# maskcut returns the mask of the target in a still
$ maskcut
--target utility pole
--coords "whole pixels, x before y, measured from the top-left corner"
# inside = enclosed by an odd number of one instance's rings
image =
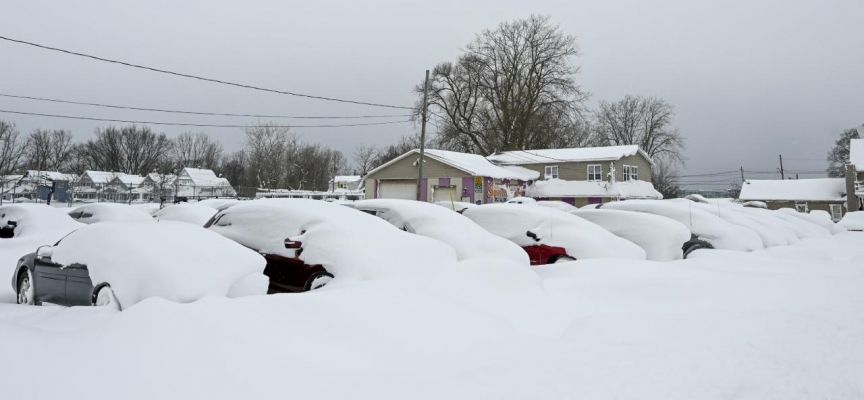
[[[784,180],[785,178],[784,168],[783,165],[782,155],[783,154],[779,155],[780,166],[781,180]]]
[[[428,199],[421,199],[421,195],[423,191],[421,186],[423,182],[423,172],[425,148],[425,134],[427,118],[427,102],[428,96],[429,74],[429,70],[426,70],[425,73],[423,99],[421,113],[421,136],[420,151],[417,188],[417,201],[425,201]]]
[[[742,184],[743,185],[745,179],[744,177],[744,173],[743,166],[740,167],[740,168]]]

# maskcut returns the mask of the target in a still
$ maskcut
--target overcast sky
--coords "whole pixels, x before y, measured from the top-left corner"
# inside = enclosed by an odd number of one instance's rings
[[[662,97],[677,107],[676,125],[688,139],[686,175],[737,169],[760,171],[777,169],[779,154],[783,153],[787,171],[823,171],[825,154],[841,130],[864,123],[864,1],[641,1],[502,1],[242,1],[69,1],[4,0],[0,17],[0,35],[147,66],[288,91],[371,102],[410,106],[415,100],[410,88],[421,80],[425,70],[442,61],[453,60],[478,31],[533,13],[550,15],[568,34],[577,35],[583,54],[574,60],[583,70],[575,79],[592,95],[591,106],[600,100],[616,100],[629,93]],[[295,115],[349,115],[392,114],[394,110],[334,103],[252,91],[154,73],[0,41],[0,93],[144,107],[214,112]],[[242,118],[170,115],[0,98],[0,109],[117,119],[217,124],[248,124],[256,121]],[[304,140],[321,142],[350,154],[358,143],[386,144],[418,129],[410,124],[300,130]],[[79,141],[91,136],[95,128],[109,124],[0,113],[0,118],[14,121],[23,133],[35,128],[71,129]],[[201,128],[222,141],[228,151],[240,148],[242,131],[230,128]],[[173,136],[189,128],[152,127]],[[328,121],[303,120],[293,124],[320,124]],[[708,182],[725,188],[725,182]]]

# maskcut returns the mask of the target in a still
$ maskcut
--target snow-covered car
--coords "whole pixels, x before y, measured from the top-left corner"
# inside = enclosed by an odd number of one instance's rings
[[[509,204],[529,204],[533,205],[537,202],[535,199],[528,197],[519,196],[508,200],[506,203]]]
[[[860,211],[855,212],[849,212],[836,224],[840,227],[849,231],[853,231],[860,232],[864,231],[864,212]]]
[[[77,207],[68,213],[70,217],[77,221],[85,224],[89,224],[112,221],[152,221],[152,216],[140,208],[124,204],[112,203],[93,203]]]
[[[207,206],[214,208],[219,211],[226,209],[234,205],[241,203],[241,201],[237,199],[229,198],[215,198],[213,199],[206,199],[191,203],[192,204]]]
[[[145,203],[141,204],[135,204],[131,205],[132,207],[137,208],[151,215],[151,216],[155,213],[159,211],[161,209],[161,205],[158,203]]]
[[[616,236],[598,225],[574,215],[551,208],[513,204],[495,204],[472,208],[463,211],[463,215],[467,217],[489,232],[518,244],[528,253],[531,265],[542,265],[579,259],[602,258],[620,258],[645,260],[646,252],[634,243]]]
[[[265,273],[270,279],[270,292],[300,292],[322,287],[333,279],[364,279],[369,276],[377,276],[383,271],[390,271],[395,274],[408,273],[413,269],[427,268],[432,269],[441,263],[456,262],[455,250],[439,241],[408,233],[394,227],[380,218],[339,205],[316,200],[302,199],[262,199],[243,202],[219,212],[205,227],[258,252],[267,260]]]
[[[699,248],[709,246],[713,248],[740,251],[751,251],[764,248],[761,238],[757,233],[747,228],[729,223],[719,217],[700,208],[700,204],[687,200],[678,201],[670,200],[628,200],[605,203],[598,208],[616,210],[640,212],[657,215],[673,219],[686,226],[694,236],[693,240],[685,245],[685,256],[696,249],[692,246]]]
[[[180,204],[167,206],[158,211],[153,214],[153,218],[159,221],[176,221],[189,223],[201,227],[205,225],[219,210],[212,207],[195,203],[182,203]]]
[[[691,233],[687,227],[677,221],[657,215],[627,211],[600,209],[579,209],[570,213],[594,223],[614,234],[638,245],[645,250],[648,260],[661,261],[669,261],[681,259],[685,250],[689,250],[689,246],[685,249],[685,243],[691,240]]]
[[[54,245],[43,245],[19,259],[11,281],[19,304],[38,305],[44,302],[68,306],[93,305],[109,305],[118,309],[130,306],[148,297],[159,297],[178,302],[188,302],[215,295],[234,297],[266,293],[268,281],[263,272],[265,261],[254,252],[217,234],[185,223],[175,222],[156,223],[137,221],[127,221],[87,225],[69,234]]]
[[[439,201],[434,203],[434,204],[460,213],[467,208],[478,207],[478,205],[472,203],[466,202]]]
[[[579,209],[571,204],[561,201],[542,200],[540,201],[536,201],[535,205],[552,208],[562,211],[566,212],[570,212]]]
[[[21,204],[17,203],[0,207],[0,237],[5,239],[20,238],[28,236],[47,235],[55,241],[66,234],[82,226],[81,224],[76,222],[62,209],[52,207],[42,204],[35,204],[29,203]]]
[[[528,256],[518,245],[488,232],[464,216],[433,204],[409,200],[388,199],[359,200],[348,206],[383,219],[398,228],[409,232],[439,240],[454,248],[459,260],[484,257],[508,259],[527,266],[529,262]]]

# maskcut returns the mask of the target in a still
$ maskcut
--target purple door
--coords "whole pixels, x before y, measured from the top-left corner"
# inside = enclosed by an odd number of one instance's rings
[[[598,197],[589,197],[587,203],[590,204],[602,204],[602,198]]]

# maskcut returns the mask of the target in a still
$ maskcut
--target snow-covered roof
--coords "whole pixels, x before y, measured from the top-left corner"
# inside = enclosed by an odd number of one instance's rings
[[[613,161],[640,153],[650,161],[650,157],[636,145],[625,145],[623,146],[614,146],[579,148],[550,149],[510,151],[494,154],[487,157],[487,159],[497,164],[506,165],[536,164],[540,163],[545,164],[559,162]]]
[[[352,175],[348,176],[336,176],[330,181],[341,182],[359,182],[362,178],[362,176],[356,175]]]
[[[854,139],[850,140],[850,163],[854,164],[856,168],[857,172],[864,172],[864,138],[860,139]]]
[[[43,178],[48,179],[54,181],[70,181],[75,179],[75,175],[63,173],[55,171],[47,171],[31,170],[27,170],[27,177],[35,177],[40,176]]]
[[[768,201],[774,200],[807,201],[843,201],[846,193],[845,178],[821,178],[819,179],[773,180],[747,180],[742,186],[739,198],[743,201],[757,200]]]
[[[540,176],[539,172],[516,166],[509,166],[505,167],[493,164],[483,156],[472,154],[441,150],[427,149],[425,152],[425,156],[466,172],[474,176],[488,177],[498,179],[536,180]],[[419,154],[419,149],[414,149],[393,160],[378,167],[369,172],[367,176],[413,154]]]
[[[105,184],[111,181],[116,177],[122,176],[127,174],[120,172],[115,172],[97,171],[87,170],[83,173],[88,176],[93,183],[98,184]]]
[[[608,182],[576,181],[571,181],[555,179],[537,181],[527,188],[526,195],[533,197],[605,197],[639,199],[662,199],[662,195],[653,186],[650,182],[638,180],[612,183]]]
[[[137,186],[141,184],[145,178],[137,175],[122,175],[115,178],[125,185],[130,185]]]
[[[157,185],[163,182],[163,178],[166,183],[171,184],[176,180],[176,176],[172,174],[167,175],[153,172],[147,175],[146,179],[148,179]]]
[[[181,178],[184,174],[189,177],[196,186],[231,186],[227,179],[218,177],[212,170],[185,167],[181,173]]]

